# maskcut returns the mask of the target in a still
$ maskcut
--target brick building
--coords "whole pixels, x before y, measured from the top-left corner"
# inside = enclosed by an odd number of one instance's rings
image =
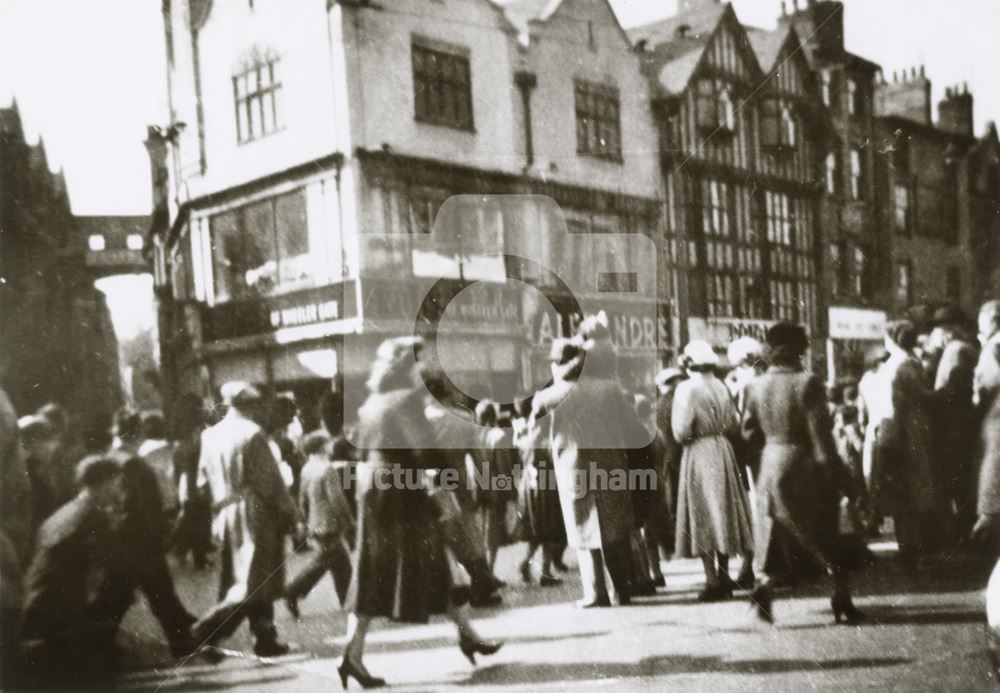
[[[16,102],[12,107],[0,110],[0,317],[0,384],[9,394],[18,412],[25,415],[51,400],[62,404],[78,417],[111,412],[122,403],[116,340],[104,295],[93,286],[94,277],[86,267],[87,240],[79,232],[70,204],[62,173],[51,173],[42,141],[32,146],[26,142]]]

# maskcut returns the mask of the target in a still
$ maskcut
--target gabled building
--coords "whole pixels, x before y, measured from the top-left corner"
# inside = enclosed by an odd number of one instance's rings
[[[165,361],[172,364],[166,381],[206,397],[228,379],[243,378],[309,401],[330,388],[330,379],[362,381],[366,367],[344,358],[344,335],[354,335],[373,346],[386,336],[413,329],[415,316],[397,310],[433,280],[412,256],[424,246],[443,202],[453,195],[529,193],[551,196],[575,231],[619,230],[657,236],[662,205],[648,91],[626,35],[605,0],[506,3],[478,0],[411,3],[238,1],[164,0],[172,123],[154,134],[149,145],[155,168],[167,171],[155,235]],[[487,333],[464,332],[454,367],[489,394],[508,401],[548,370],[541,358],[551,337],[571,329],[579,317],[555,288],[534,277],[521,277],[508,268],[508,277],[537,284],[556,311],[521,304]],[[657,353],[657,324],[617,332],[625,353]],[[538,228],[538,247],[509,249],[539,259],[559,252],[546,228]],[[630,302],[612,305],[609,316],[627,325],[638,315]],[[460,291],[464,281],[444,282],[446,299]],[[370,316],[396,315],[394,324],[374,324]],[[653,373],[632,373],[632,380],[650,380]]]
[[[817,294],[818,178],[829,129],[807,61],[799,50],[797,32],[788,26],[776,32],[746,31],[731,6],[710,1],[686,4],[686,10],[674,17],[629,31],[654,92],[667,203],[666,220],[676,287],[679,343],[700,336],[722,350],[737,335],[761,336],[769,324],[782,319],[802,321],[817,335],[820,302]]]

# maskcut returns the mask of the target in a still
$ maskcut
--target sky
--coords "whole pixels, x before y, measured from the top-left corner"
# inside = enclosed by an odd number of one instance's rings
[[[148,161],[142,144],[147,124],[166,122],[165,62],[159,0],[0,0],[0,106],[8,106],[15,96],[31,143],[42,135],[52,170],[64,169],[74,211],[78,214],[149,214],[150,192]],[[1000,119],[1000,80],[994,76],[1000,65],[1000,43],[994,34],[1000,25],[1000,0],[845,0],[845,18],[848,49],[882,64],[888,75],[895,69],[926,63],[937,103],[945,87],[967,81],[976,98],[976,133],[982,132],[986,119]],[[623,24],[629,26],[674,14],[676,0],[611,0]],[[772,28],[780,12],[780,0],[733,0],[737,14],[745,23]]]

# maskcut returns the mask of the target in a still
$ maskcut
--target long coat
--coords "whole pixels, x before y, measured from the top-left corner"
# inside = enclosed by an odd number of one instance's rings
[[[287,490],[262,428],[232,408],[222,421],[203,432],[198,474],[200,488],[208,485],[214,510],[213,531],[222,551],[229,552],[233,568],[232,584],[222,584],[223,603],[240,602],[252,595],[256,601],[272,601],[280,596],[283,589],[284,536],[293,528],[297,517],[294,501]]]
[[[793,539],[822,565],[832,565],[836,559],[837,512],[841,488],[838,482],[845,476],[833,438],[823,385],[817,377],[790,367],[772,366],[767,372],[747,386],[742,424],[743,437],[747,440],[763,439],[764,443],[756,485],[757,501],[757,520],[755,538],[755,568],[766,573],[773,573],[780,556],[776,555],[778,532]]]
[[[935,425],[936,459],[937,463],[936,480],[940,491],[962,502],[973,496],[976,473],[975,460],[979,430],[978,414],[973,403],[973,381],[978,355],[973,345],[955,338],[946,346],[939,363],[935,378],[932,402],[932,419]]]
[[[1000,515],[1000,398],[994,398],[983,420],[981,430],[981,446],[982,452],[980,460],[977,511],[979,515]]]
[[[682,556],[691,557],[707,553],[740,554],[752,551],[753,545],[749,500],[738,470],[733,448],[727,436],[737,430],[739,421],[734,403],[725,385],[715,376],[696,374],[678,386],[673,404],[672,427],[675,437],[684,447],[681,465],[675,536],[675,552]]]
[[[863,468],[868,476],[873,505],[889,514],[906,511],[928,511],[936,508],[937,498],[933,477],[933,439],[928,412],[930,393],[921,364],[916,358],[895,354],[883,363],[873,375],[868,375],[862,380],[861,399],[867,420]]]
[[[364,461],[358,465],[358,516],[353,578],[345,607],[351,612],[370,617],[383,616],[399,621],[425,623],[431,614],[443,613],[447,606],[451,580],[436,506],[424,485],[408,482],[423,479],[423,469],[441,465],[441,458],[433,454],[434,434],[426,418],[419,391],[395,389],[371,394],[360,410],[355,436],[355,444],[363,450]],[[404,472],[407,483],[401,485],[392,483],[394,469]]]
[[[536,408],[548,414],[539,420],[539,425],[547,427],[569,547],[579,550],[603,549],[628,540],[634,524],[632,497],[626,483],[619,488],[607,482],[613,477],[627,477],[629,469],[626,447],[635,448],[649,442],[649,434],[638,419],[632,401],[626,397],[616,379],[613,353],[606,353],[599,346],[597,351],[588,352],[584,373],[578,382],[559,381],[536,395]]]
[[[516,437],[522,473],[518,491],[519,509],[522,539],[531,543],[561,545],[566,544],[566,530],[559,498],[558,488],[553,470],[553,463],[548,441],[544,439],[542,427],[531,417],[523,429]]]

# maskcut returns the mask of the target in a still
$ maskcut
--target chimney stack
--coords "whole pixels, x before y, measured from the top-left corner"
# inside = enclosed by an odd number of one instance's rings
[[[898,116],[927,125],[932,124],[931,82],[927,79],[924,66],[905,68],[898,73],[894,70],[892,83],[876,84],[876,116]]]
[[[940,129],[954,134],[966,136],[974,136],[973,101],[973,95],[969,93],[967,83],[956,87],[946,89],[944,98],[938,103],[938,121],[937,125]]]

